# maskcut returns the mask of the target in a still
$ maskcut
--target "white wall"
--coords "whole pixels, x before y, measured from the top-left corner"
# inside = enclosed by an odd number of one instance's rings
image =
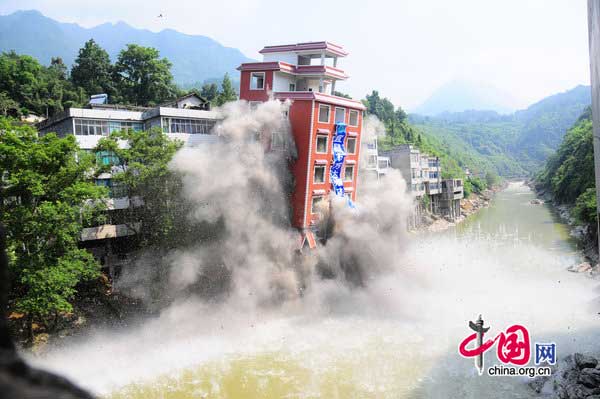
[[[295,83],[295,77],[290,75],[279,72],[274,72],[273,86],[272,90],[275,92],[285,92],[289,91],[289,83]]]
[[[263,55],[263,62],[268,62],[279,61],[288,63],[293,65],[297,65],[298,61],[298,59],[297,54],[293,53],[268,53]]]

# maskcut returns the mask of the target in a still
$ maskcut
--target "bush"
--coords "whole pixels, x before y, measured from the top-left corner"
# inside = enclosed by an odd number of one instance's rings
[[[574,217],[580,222],[584,224],[593,224],[597,223],[597,207],[596,192],[594,187],[589,188],[584,192],[577,198],[573,212]]]

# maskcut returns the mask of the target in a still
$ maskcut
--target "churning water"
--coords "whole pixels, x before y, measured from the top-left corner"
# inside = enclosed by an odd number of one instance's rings
[[[444,233],[432,235],[412,235],[404,257],[395,261],[394,272],[368,282],[368,288],[342,291],[325,283],[320,288],[328,300],[312,303],[310,299],[289,305],[275,311],[247,311],[188,303],[173,307],[156,319],[123,332],[100,332],[84,342],[57,351],[38,361],[41,365],[64,374],[100,395],[110,398],[508,398],[534,397],[533,391],[526,385],[527,378],[478,376],[471,359],[460,358],[457,349],[459,342],[471,333],[466,323],[481,314],[494,335],[506,326],[517,323],[528,327],[532,341],[556,341],[559,359],[572,351],[596,353],[600,351],[595,335],[600,319],[597,302],[598,283],[584,275],[566,272],[567,267],[580,260],[565,226],[557,221],[546,206],[528,204],[534,196],[527,187],[519,183],[514,183],[497,195],[491,207],[482,211],[463,224]],[[486,356],[486,367],[494,364],[495,355]]]

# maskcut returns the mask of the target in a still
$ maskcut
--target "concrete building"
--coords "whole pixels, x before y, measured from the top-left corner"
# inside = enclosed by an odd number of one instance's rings
[[[390,158],[388,157],[379,155],[378,144],[377,138],[375,138],[366,144],[365,148],[363,148],[363,154],[361,157],[361,161],[359,170],[363,173],[372,174],[379,179],[385,176],[390,166]]]
[[[390,167],[400,170],[407,184],[407,189],[414,198],[414,209],[409,221],[409,227],[415,227],[420,225],[425,211],[454,220],[460,216],[460,199],[464,197],[462,179],[454,179],[442,180],[442,172],[439,158],[427,154],[421,153],[419,149],[410,144],[404,144],[382,152],[389,160]]]
[[[106,104],[106,95],[94,95],[86,108],[71,108],[56,116],[38,123],[36,127],[41,135],[53,132],[61,136],[74,135],[81,149],[93,152],[101,138],[109,136],[113,132],[128,129],[140,131],[158,127],[171,138],[180,140],[190,146],[214,142],[218,137],[210,133],[218,120],[217,114],[211,111],[207,101],[196,95],[191,94],[155,107],[140,107]],[[95,184],[108,188],[110,198],[106,201],[108,223],[103,225],[84,228],[80,238],[82,246],[90,250],[100,261],[103,266],[113,275],[116,268],[126,261],[126,255],[130,247],[130,240],[135,240],[135,236],[140,227],[139,223],[125,223],[125,210],[143,205],[139,198],[130,198],[126,187],[119,186],[112,180],[112,174],[120,169],[119,160],[111,153],[104,151],[96,154],[97,162],[106,165],[112,165],[112,173],[103,173],[96,177]]]
[[[264,47],[260,52],[263,56],[262,62],[244,63],[238,68],[241,72],[240,99],[251,102],[262,102],[272,98],[292,101],[288,116],[298,153],[297,159],[289,166],[296,182],[291,198],[292,225],[298,228],[303,236],[302,242],[314,243],[314,233],[318,233],[318,225],[322,218],[319,210],[332,189],[355,202],[357,193],[358,162],[360,158],[360,141],[364,106],[361,102],[334,95],[336,82],[349,78],[338,66],[338,60],[349,54],[340,46],[323,41]]]

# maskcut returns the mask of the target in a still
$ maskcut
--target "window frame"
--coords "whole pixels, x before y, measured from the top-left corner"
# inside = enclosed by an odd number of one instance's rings
[[[318,164],[314,166],[313,171],[313,184],[325,184],[326,182],[326,177],[327,165],[322,165]],[[323,169],[322,181],[318,181],[316,180],[317,174],[317,169]]]
[[[354,180],[354,167],[355,165],[351,164],[353,165],[345,165],[344,168],[344,173],[343,182],[353,182]],[[348,179],[347,169],[350,168],[352,169],[352,174],[351,172],[350,177],[352,178]]]
[[[347,154],[353,155],[357,154],[356,153],[357,138],[355,137],[349,136],[346,141],[346,149]],[[352,152],[349,151],[349,147],[348,143],[350,142],[351,139],[354,143],[353,150]]]
[[[315,153],[320,154],[327,154],[328,152],[329,140],[329,136],[324,134],[317,134],[315,146]],[[325,152],[323,152],[319,151],[319,139],[323,139],[324,137],[325,141]]]
[[[264,72],[250,72],[249,86],[249,90],[260,91],[266,90],[265,89],[266,77],[266,73]],[[260,88],[254,88],[253,85],[253,77],[256,75],[261,75],[262,77],[262,87]]]
[[[336,105],[334,115],[334,123],[346,123],[346,108],[344,107],[337,107]],[[338,110],[343,110],[343,120],[340,122],[337,121],[337,114]]]
[[[353,127],[357,127],[359,124],[359,111],[357,110],[351,109],[349,110],[348,119],[348,125]],[[356,116],[356,124],[352,124],[352,116],[353,112]]]
[[[318,117],[318,122],[321,123],[325,123],[329,124],[331,119],[331,108],[329,105],[323,104],[319,104]],[[323,121],[321,118],[321,112],[322,108],[327,108],[327,121]]]
[[[321,202],[324,201],[325,197],[321,195],[313,195],[311,199],[311,215],[318,215],[321,213],[317,210],[315,209],[315,205],[317,205]],[[315,203],[315,200],[319,200],[317,201]]]

